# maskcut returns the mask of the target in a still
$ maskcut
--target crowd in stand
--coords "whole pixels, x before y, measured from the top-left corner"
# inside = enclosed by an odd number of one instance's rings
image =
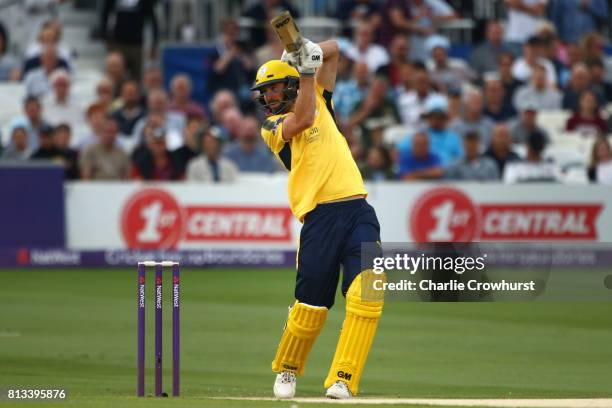
[[[507,18],[502,21],[487,21],[483,41],[474,45],[467,60],[452,57],[452,44],[436,30],[440,23],[458,18],[463,13],[442,0],[338,0],[336,17],[343,28],[338,39],[342,55],[333,99],[337,121],[366,180],[461,180],[518,182],[562,180],[562,169],[543,154],[558,136],[537,124],[540,111],[570,111],[563,136],[593,139],[591,161],[587,164],[588,180],[612,185],[612,151],[607,136],[612,130],[612,120],[603,109],[612,101],[612,59],[604,54],[604,37],[597,31],[610,15],[607,0],[505,0]],[[177,73],[165,90],[159,65],[137,63],[142,70],[132,68],[133,48],[110,41],[102,79],[96,84],[94,101],[79,101],[70,94],[75,68],[69,44],[62,43],[62,24],[56,19],[42,23],[36,40],[26,47],[25,55],[13,55],[7,46],[8,32],[0,25],[0,81],[21,81],[28,95],[23,102],[23,115],[11,120],[0,151],[0,160],[51,159],[65,164],[67,179],[104,179],[189,180],[211,182],[232,182],[243,172],[278,172],[282,167],[262,142],[259,133],[262,116],[255,103],[250,88],[257,65],[282,54],[282,46],[266,22],[282,8],[300,14],[288,1],[262,0],[244,9],[244,15],[262,23],[249,30],[241,29],[235,20],[224,21],[210,64],[208,107],[195,101],[190,76]],[[141,20],[152,11],[149,3],[145,9],[130,11]],[[104,8],[104,25],[112,14],[126,11]],[[400,126],[403,132],[393,138],[387,130]],[[102,26],[102,33],[113,33],[112,27]],[[115,19],[129,25],[129,16]]]

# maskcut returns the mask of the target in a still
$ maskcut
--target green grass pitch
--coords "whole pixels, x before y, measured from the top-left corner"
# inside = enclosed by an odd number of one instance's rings
[[[265,407],[298,408],[294,402],[252,402],[208,399],[212,397],[270,397],[274,377],[270,370],[270,364],[293,296],[294,270],[210,270],[182,269],[182,396],[178,399],[136,398],[136,271],[126,269],[0,270],[0,388],[65,388],[69,395],[68,401],[54,403],[9,402],[0,395],[0,406],[89,407]],[[387,302],[361,385],[362,396],[418,398],[516,398],[612,397],[612,303],[411,303]],[[332,358],[344,311],[344,300],[340,295],[326,325],[311,354],[305,375],[298,382],[298,396],[323,396],[322,383]],[[151,270],[147,276],[147,390],[149,395],[153,388],[153,276]],[[170,276],[164,280],[165,320],[164,345],[165,391],[171,392],[171,341]],[[317,407],[313,404],[299,404],[306,407]]]

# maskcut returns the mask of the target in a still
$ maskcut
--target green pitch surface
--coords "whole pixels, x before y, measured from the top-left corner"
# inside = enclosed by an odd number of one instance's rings
[[[65,388],[70,396],[63,402],[38,404],[43,407],[273,407],[286,408],[330,406],[288,402],[212,400],[208,397],[270,397],[274,377],[270,370],[270,364],[292,299],[294,272],[289,270],[182,270],[182,396],[178,399],[136,398],[136,270],[0,270],[0,387],[5,395],[7,388]],[[612,398],[612,303],[409,303],[387,302],[361,386],[362,396],[395,398]],[[302,397],[322,396],[322,384],[331,360],[343,316],[344,299],[340,296],[311,355],[305,376],[298,380],[298,394]],[[150,395],[153,388],[153,273],[147,275],[147,390]],[[171,335],[170,278],[164,280],[165,321],[164,343],[165,391],[171,393]],[[0,406],[33,406],[37,404],[8,401],[1,395]]]

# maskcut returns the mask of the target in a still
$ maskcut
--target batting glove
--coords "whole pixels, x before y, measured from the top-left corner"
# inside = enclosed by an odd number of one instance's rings
[[[289,53],[285,49],[281,57],[281,61],[285,62],[294,67],[296,67],[300,65],[300,58],[299,53],[298,51]]]
[[[321,47],[317,44],[307,39],[304,39],[304,43],[300,49],[300,63],[297,68],[300,74],[309,75],[313,75],[317,69],[322,65],[323,61],[323,53]]]

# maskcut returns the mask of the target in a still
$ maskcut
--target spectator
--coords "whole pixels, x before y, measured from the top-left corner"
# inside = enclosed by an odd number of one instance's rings
[[[292,6],[291,2],[286,0],[257,0],[243,13],[243,17],[247,17],[253,20],[253,25],[250,31],[249,37],[253,47],[254,48],[260,47],[265,43],[266,37],[265,31],[271,19],[277,15],[282,11],[286,10],[290,12],[292,16],[296,19],[300,17],[300,13],[296,8]]]
[[[399,95],[406,94],[414,90],[414,78],[418,71],[425,72],[427,71],[422,68],[418,68],[414,65],[410,63],[406,63],[399,67],[399,78],[400,82],[390,91],[397,100]],[[399,102],[398,105],[399,108]]]
[[[448,106],[448,119],[449,123],[459,120],[463,114],[463,92],[460,86],[456,86],[449,89],[447,94]]]
[[[37,97],[42,97],[51,91],[50,76],[57,68],[65,68],[59,64],[55,47],[46,47],[43,51],[40,57],[41,66],[28,70],[29,71],[24,70],[25,75],[23,79],[26,89],[27,94]]]
[[[69,147],[71,131],[69,125],[65,124],[61,124],[54,128],[50,127],[46,127],[41,131],[39,148],[29,157],[32,159],[43,159],[52,161],[63,165],[66,179],[73,180],[79,178],[78,161],[78,153]]]
[[[392,180],[396,178],[392,168],[392,160],[389,152],[383,145],[372,147],[367,151],[365,164],[361,168],[362,177],[367,181],[375,181]]]
[[[399,86],[402,82],[404,75],[403,73],[406,67],[412,67],[408,59],[408,55],[410,47],[408,38],[402,34],[398,34],[393,38],[389,47],[389,53],[390,59],[389,63],[379,68],[376,73],[386,78],[392,88]]]
[[[387,84],[385,80],[378,78],[373,81],[368,93],[361,103],[356,108],[347,123],[342,124],[343,133],[352,145],[351,148],[357,148],[353,152],[358,157],[371,146],[380,144],[382,141],[382,129],[386,127],[394,125],[400,122],[400,117],[394,102],[387,94]],[[354,135],[353,129],[359,126],[359,139]]]
[[[10,143],[2,153],[2,159],[15,160],[24,160],[28,159],[31,153],[31,149],[28,148],[28,133],[26,128],[22,126],[15,126],[11,131]]]
[[[238,178],[239,170],[237,166],[230,160],[220,155],[221,146],[221,135],[219,129],[212,127],[206,131],[202,137],[202,154],[189,162],[187,166],[187,180],[192,181],[220,183],[226,183],[233,182]]]
[[[409,8],[412,22],[418,29],[414,31],[411,37],[411,48],[410,59],[417,61],[423,61],[427,59],[430,53],[426,44],[431,37],[438,25],[443,22],[453,20],[458,17],[455,11],[443,0],[413,0],[409,2]]]
[[[520,101],[518,109],[520,113],[519,117],[515,121],[510,124],[509,128],[513,143],[522,144],[526,143],[529,135],[536,132],[544,135],[547,142],[549,139],[548,135],[545,130],[537,125],[537,116],[539,107],[533,100],[525,99]]]
[[[379,7],[376,0],[340,0],[337,5],[335,18],[339,20],[342,28],[341,35],[348,38],[353,37],[353,28],[365,23],[377,29],[381,21],[381,17],[379,11]]]
[[[568,66],[572,66],[568,62],[568,57],[569,59],[567,48],[559,39],[553,25],[547,22],[543,24],[539,27],[537,37],[540,43],[540,57],[551,62],[555,71],[557,79],[556,84],[560,87],[564,86],[563,80],[567,80],[567,74]]]
[[[143,106],[147,106],[148,95],[152,90],[159,89],[163,89],[163,77],[161,69],[156,63],[150,63],[145,66],[145,70],[143,76],[142,86],[141,93],[141,100],[140,104]]]
[[[106,108],[101,103],[93,103],[88,108],[86,112],[87,129],[78,139],[75,144],[80,152],[89,146],[96,143],[101,139],[105,124],[105,120],[107,113]]]
[[[520,161],[520,157],[512,149],[512,137],[506,123],[501,123],[494,126],[492,136],[491,143],[488,149],[485,151],[484,156],[488,157],[496,163],[499,175],[503,176],[505,168],[507,163],[511,163],[516,161]]]
[[[183,144],[182,132],[185,126],[186,119],[184,115],[169,111],[168,108],[168,98],[166,92],[161,89],[154,89],[148,93],[147,110],[147,115],[139,120],[134,126],[134,134],[135,138],[134,142],[137,143],[144,141],[144,135],[143,131],[149,116],[156,115],[160,117],[163,121],[159,126],[163,127],[167,145],[170,150],[174,150]]]
[[[26,0],[22,2],[25,10],[26,21],[27,21],[31,39],[27,42],[32,42],[35,40],[35,36],[39,33],[43,26],[57,19],[59,13],[58,6],[64,0]]]
[[[505,40],[510,44],[514,51],[515,55],[520,54],[521,47],[531,36],[535,35],[538,27],[544,20],[548,0],[503,0],[508,9],[507,14],[508,19],[506,25]]]
[[[612,83],[605,80],[604,76],[605,74],[605,68],[603,62],[600,58],[594,58],[586,61],[587,66],[590,71],[591,82],[594,90],[600,95],[604,95],[604,101],[612,101]]]
[[[131,139],[133,136],[135,124],[145,116],[146,112],[140,103],[141,97],[139,87],[137,82],[133,80],[128,80],[123,83],[121,89],[119,103],[120,107],[112,112],[112,116],[118,123],[120,133],[122,138],[127,138]]]
[[[55,159],[64,165],[65,173],[65,178],[68,180],[72,180],[79,179],[80,173],[78,163],[78,152],[70,147],[71,133],[70,125],[65,123],[61,123],[53,129],[53,141],[56,152]]]
[[[70,54],[64,49],[59,49],[53,28],[50,27],[42,32],[49,32],[49,39],[45,40],[45,44],[39,44],[36,48],[36,54],[25,57],[22,70],[22,77],[25,78],[28,73],[42,67],[44,63],[43,59],[43,55],[46,49],[50,48],[54,50],[54,58],[52,70],[55,69],[64,69],[68,71],[72,70],[69,61],[69,57],[64,57],[62,53]]]
[[[257,172],[272,173],[280,169],[278,163],[265,144],[261,142],[260,131],[260,125],[258,121],[255,117],[250,116],[243,119],[238,139],[228,145],[223,155],[236,164],[241,172]]]
[[[504,173],[504,182],[510,184],[532,182],[554,182],[559,181],[559,176],[558,171],[554,163],[543,160],[542,153],[546,144],[546,139],[545,135],[538,131],[536,131],[529,134],[527,141],[527,154],[526,161],[513,162],[508,164]]]
[[[552,63],[548,60],[542,57],[543,48],[540,39],[536,37],[532,37],[527,41],[523,47],[523,56],[515,60],[515,61],[512,67],[512,73],[515,78],[521,81],[525,82],[530,80],[533,72],[538,66],[542,66],[545,70],[545,75],[548,86],[555,87],[557,84],[557,78],[555,69]]]
[[[509,53],[503,53],[499,56],[498,63],[498,72],[505,91],[504,94],[504,104],[514,106],[514,98],[515,92],[525,83],[516,79],[512,74],[512,68],[514,61],[513,55]]]
[[[237,109],[237,103],[234,95],[229,91],[225,90],[221,90],[216,93],[213,97],[211,103],[212,123],[216,125],[220,124],[222,116],[226,110],[234,108]]]
[[[85,180],[124,180],[128,178],[130,174],[130,160],[128,156],[121,148],[117,147],[116,142],[118,131],[118,126],[115,120],[108,114],[104,119],[102,130],[99,135],[98,141],[86,147],[80,156],[79,161],[79,165],[81,173],[81,178]]]
[[[583,51],[581,47],[577,44],[570,44],[565,47],[566,53],[566,60],[560,72],[559,85],[561,88],[565,88],[567,85],[571,76],[571,67],[576,64],[586,61],[583,55]]]
[[[485,107],[483,112],[484,116],[497,123],[501,122],[505,122],[515,118],[517,114],[517,112],[513,105],[505,97],[505,90],[502,82],[495,73],[485,74],[484,87]]]
[[[566,110],[576,111],[579,107],[579,98],[582,93],[588,90],[594,91],[594,89],[591,85],[590,77],[590,73],[585,63],[577,63],[572,67],[571,76],[568,87],[565,90],[563,94],[562,104],[562,108]],[[599,105],[605,103],[605,96],[602,94],[595,93]]]
[[[336,83],[339,81],[345,81],[351,78],[351,72],[353,64],[351,60],[344,54],[340,46],[340,53],[337,65]],[[349,42],[347,41],[345,45]]]
[[[117,107],[115,106],[114,91],[114,85],[111,79],[107,77],[102,77],[98,82],[95,89],[96,95],[96,101],[94,101],[102,106],[106,112],[110,112]]]
[[[382,22],[380,25],[380,40],[383,45],[388,45],[393,37],[398,34],[410,35],[412,39],[415,43],[411,54],[411,58],[417,60],[424,60],[423,49],[422,44],[434,31],[435,26],[439,23],[457,18],[457,16],[453,9],[443,0],[386,0],[382,8]]]
[[[404,180],[427,180],[438,179],[442,177],[444,173],[442,166],[442,160],[437,154],[432,152],[427,133],[423,132],[416,132],[410,140],[411,149],[404,149],[400,151],[399,164],[399,177]]]
[[[558,32],[565,43],[576,43],[585,35],[592,32],[597,31],[599,25],[609,22],[608,5],[606,0],[582,0],[578,1],[556,0],[551,0],[549,7],[549,17],[555,25]]]
[[[448,128],[448,102],[444,96],[439,95],[429,98],[426,102],[424,116],[427,122],[428,128],[426,132],[432,152],[439,156],[440,161],[443,166],[463,156],[463,151],[459,136],[453,131]],[[400,153],[401,154],[411,149],[410,139],[406,139],[397,146]]]
[[[50,81],[54,91],[45,96],[42,100],[42,105],[45,119],[51,126],[57,126],[62,123],[69,125],[71,129],[81,130],[85,128],[85,120],[82,108],[70,93],[71,84],[68,72],[61,70],[55,70],[51,76]]]
[[[17,57],[10,52],[10,44],[8,34],[5,27],[0,22],[0,82],[11,81],[15,81],[19,79],[20,75],[19,62]]]
[[[374,39],[374,30],[369,24],[363,23],[355,29],[355,33],[353,41],[346,49],[345,53],[353,62],[366,62],[371,73],[375,73],[379,68],[388,64],[390,60],[387,51],[380,45],[373,43]]]
[[[333,94],[334,110],[337,116],[340,121],[345,121],[349,119],[350,115],[358,104],[363,100],[367,93],[369,88],[371,78],[367,64],[364,62],[358,62],[353,64],[352,75],[350,79],[345,81],[340,81],[337,83]]]
[[[382,18],[380,26],[380,43],[385,46],[388,46],[396,35],[400,34],[413,36],[419,34],[425,36],[432,34],[431,26],[421,27],[413,19],[410,8],[411,0],[386,0],[382,7]]]
[[[173,151],[174,161],[180,173],[181,174],[185,175],[188,162],[197,156],[201,150],[200,144],[203,133],[208,125],[204,121],[202,117],[196,116],[189,116],[187,122],[187,124],[184,130],[184,145]]]
[[[154,59],[158,40],[158,29],[157,20],[154,9],[156,1],[152,0],[128,1],[104,0],[102,8],[100,27],[103,37],[107,39],[108,48],[119,53],[124,57],[127,68],[137,81],[141,78],[144,37],[144,29],[149,23],[152,33],[151,49],[146,53],[149,58]],[[111,20],[114,24],[112,26],[108,25]]]
[[[39,32],[36,42],[29,44],[25,52],[26,65],[31,64],[36,64],[36,60],[41,56],[43,49],[50,46],[57,49],[58,56],[61,62],[70,68],[71,64],[71,51],[66,45],[61,43],[61,23],[57,20],[49,20],[43,24]]]
[[[234,141],[239,139],[243,124],[243,120],[244,118],[242,112],[238,109],[227,109],[223,114],[220,124],[221,136],[223,141]]]
[[[454,58],[449,58],[448,53],[450,46],[449,40],[445,37],[438,35],[429,37],[425,45],[431,59],[427,61],[427,65],[432,81],[438,86],[440,90],[446,90],[451,87],[464,82],[474,79],[474,74],[467,64],[463,60]]]
[[[44,126],[39,133],[39,141],[38,148],[34,151],[30,157],[30,159],[43,159],[50,160],[55,159],[55,157],[58,153],[54,143],[53,136],[53,128],[50,126]]]
[[[493,20],[487,22],[486,35],[486,41],[474,49],[469,58],[471,68],[475,70],[478,74],[483,75],[484,73],[497,70],[498,61],[501,54],[505,52],[510,52],[510,48],[503,42],[503,28],[500,22]]]
[[[209,80],[208,88],[211,93],[214,93],[221,89],[226,89],[232,91],[241,102],[241,105],[252,104],[250,88],[250,85],[254,76],[255,63],[254,59],[245,48],[245,44],[238,41],[239,33],[239,26],[234,20],[228,20],[222,23],[222,33],[221,38],[217,43],[215,51],[211,55],[210,60],[212,71]]]
[[[270,60],[275,59],[280,59],[284,50],[284,47],[278,36],[274,30],[271,25],[267,24],[265,29],[266,35],[266,42],[262,45],[255,49],[255,53],[256,65],[260,66]]]
[[[605,68],[605,75],[604,77],[607,82],[612,82],[612,58],[605,56],[605,41],[602,35],[598,33],[592,33],[587,35],[583,38],[581,46],[583,59],[587,60],[595,58],[599,58],[603,61]]]
[[[524,85],[516,91],[514,98],[514,106],[519,110],[520,101],[529,100],[536,104],[537,107],[542,110],[557,110],[561,108],[562,97],[561,93],[551,86],[546,79],[546,70],[544,66],[540,65],[536,65],[529,85]]]
[[[113,99],[119,97],[122,85],[130,77],[126,69],[124,56],[119,51],[112,51],[107,54],[106,58],[104,75],[110,80],[113,85],[112,93]]]
[[[463,98],[464,102],[464,112],[463,116],[455,120],[450,126],[451,130],[461,137],[470,132],[476,133],[482,141],[486,149],[489,146],[494,122],[483,114],[483,96],[481,91],[477,89],[472,89],[465,94]]]
[[[171,79],[171,102],[169,108],[170,111],[179,112],[186,116],[200,116],[205,117],[204,107],[200,104],[196,102],[191,98],[192,94],[192,83],[190,77],[184,74],[178,74]]]
[[[590,164],[588,170],[588,177],[591,182],[595,182],[607,185],[612,185],[612,149],[608,140],[606,137],[599,137],[593,145]]]
[[[580,94],[579,101],[579,107],[574,111],[572,116],[567,121],[566,130],[577,132],[583,135],[598,135],[605,134],[608,130],[606,122],[601,116],[598,102],[595,93],[590,90],[585,90]]]
[[[28,148],[32,151],[36,150],[38,148],[39,138],[39,134],[42,128],[49,126],[43,118],[41,105],[37,97],[29,96],[24,101],[24,115],[14,119],[9,127],[13,129],[16,127],[22,127],[26,129],[28,138],[27,143]]]
[[[145,129],[145,141],[132,153],[132,165],[131,178],[143,180],[153,180],[160,181],[177,180],[182,178],[178,164],[167,148],[165,137],[165,129],[161,127],[153,127],[147,126]]]
[[[444,174],[445,178],[453,180],[476,181],[497,181],[500,177],[496,163],[490,158],[481,154],[481,149],[480,138],[477,132],[470,131],[464,135],[463,142],[465,157],[453,163],[445,169]]]

